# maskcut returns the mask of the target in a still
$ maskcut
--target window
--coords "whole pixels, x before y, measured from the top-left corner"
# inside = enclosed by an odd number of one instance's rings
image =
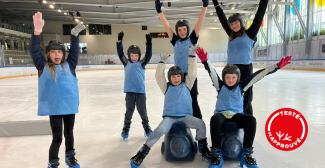
[[[89,24],[89,35],[110,35],[111,33],[111,26],[110,24],[106,25],[96,24]]]
[[[71,29],[72,29],[78,25],[76,24],[63,24],[63,35],[71,35]],[[86,29],[82,31],[78,34],[81,35],[86,35]]]

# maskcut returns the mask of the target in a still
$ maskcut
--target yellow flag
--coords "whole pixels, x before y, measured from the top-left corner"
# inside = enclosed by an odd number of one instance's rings
[[[315,0],[318,7],[321,7],[325,5],[325,0]]]

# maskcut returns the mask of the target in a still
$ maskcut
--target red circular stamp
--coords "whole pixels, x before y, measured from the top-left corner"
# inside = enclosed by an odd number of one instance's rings
[[[266,123],[265,128],[265,133],[268,140],[271,145],[277,149],[285,151],[290,151],[296,149],[301,146],[307,137],[308,131],[308,126],[306,120],[302,114],[298,111],[294,109],[288,108],[283,108],[277,110],[270,115]]]

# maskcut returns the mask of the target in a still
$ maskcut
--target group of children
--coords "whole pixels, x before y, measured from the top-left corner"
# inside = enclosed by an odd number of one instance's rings
[[[185,20],[179,20],[175,27],[176,35],[172,30],[161,9],[162,4],[160,0],[156,0],[155,4],[157,12],[166,30],[174,49],[175,65],[168,70],[167,81],[165,77],[165,63],[170,55],[164,54],[160,55],[160,61],[157,67],[155,76],[157,83],[165,97],[163,115],[163,119],[157,128],[152,131],[150,126],[146,108],[145,73],[145,68],[152,56],[152,39],[150,35],[146,34],[146,52],[144,58],[141,58],[141,49],[135,45],[131,45],[127,51],[128,58],[124,55],[122,42],[125,32],[118,33],[117,52],[119,57],[124,66],[125,77],[124,86],[126,109],[124,124],[121,135],[123,139],[128,138],[132,116],[136,106],[142,120],[142,124],[147,138],[145,143],[131,160],[131,168],[138,168],[151,149],[161,136],[167,133],[175,122],[183,122],[186,126],[197,130],[196,136],[199,151],[204,158],[210,162],[209,168],[222,168],[223,158],[221,151],[221,132],[226,122],[235,122],[239,128],[243,128],[245,132],[242,151],[240,155],[240,165],[250,168],[258,168],[256,161],[252,156],[254,139],[256,130],[256,120],[252,113],[251,101],[253,84],[260,80],[265,76],[275,72],[290,63],[291,57],[285,57],[279,63],[260,70],[253,74],[250,53],[255,41],[256,34],[267,5],[267,0],[261,0],[258,12],[261,16],[256,15],[252,27],[246,30],[240,15],[234,14],[227,20],[217,0],[212,0],[224,28],[229,36],[228,53],[228,63],[224,68],[220,78],[208,58],[208,54],[201,48],[196,45],[209,2],[208,0],[202,0],[203,6],[197,23],[190,35],[190,24]],[[64,132],[66,148],[66,154],[65,161],[69,168],[80,168],[75,157],[73,130],[75,115],[78,111],[79,101],[79,89],[75,71],[78,60],[78,33],[86,28],[81,23],[71,30],[71,48],[69,52],[69,57],[65,60],[65,48],[61,42],[54,40],[49,41],[45,48],[46,57],[43,56],[40,50],[41,32],[44,25],[42,14],[38,12],[33,17],[35,28],[31,45],[31,54],[39,75],[39,92],[38,115],[43,116],[49,116],[53,137],[52,143],[49,152],[49,161],[48,168],[57,168],[59,164],[58,152],[62,141],[62,121],[64,125]],[[212,146],[210,151],[207,143],[206,128],[197,100],[197,66],[196,55],[198,56],[207,71],[218,94],[214,114],[211,118],[210,123]],[[245,102],[247,93],[250,94],[247,98]]]

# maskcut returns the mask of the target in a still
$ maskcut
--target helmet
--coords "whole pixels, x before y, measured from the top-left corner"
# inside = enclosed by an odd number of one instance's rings
[[[235,65],[231,64],[227,64],[222,71],[222,80],[225,81],[225,75],[228,74],[237,74],[238,78],[236,83],[239,83],[240,78],[241,74],[239,68]]]
[[[62,50],[63,54],[63,56],[61,62],[64,62],[65,60],[66,50],[64,44],[59,41],[54,39],[47,42],[49,43],[45,46],[45,51],[46,55],[52,50]],[[51,58],[48,58],[48,62],[52,62]]]
[[[168,79],[169,83],[173,83],[171,81],[171,77],[172,75],[176,75],[180,74],[181,76],[181,80],[182,78],[181,84],[184,80],[184,73],[182,69],[178,66],[174,66],[170,68],[168,72]]]
[[[189,22],[186,20],[180,20],[176,23],[175,28],[175,30],[178,37],[179,37],[178,31],[178,27],[181,27],[186,26],[187,28],[187,36],[189,36],[190,28]]]
[[[241,28],[245,27],[244,26],[244,22],[242,16],[238,13],[234,13],[236,14],[232,14],[231,17],[230,15],[227,21],[229,25],[237,20],[240,22]]]
[[[139,60],[140,60],[141,54],[141,50],[138,46],[134,45],[132,45],[128,48],[127,53],[130,60],[130,57],[131,53],[136,54],[140,55],[139,56]]]

